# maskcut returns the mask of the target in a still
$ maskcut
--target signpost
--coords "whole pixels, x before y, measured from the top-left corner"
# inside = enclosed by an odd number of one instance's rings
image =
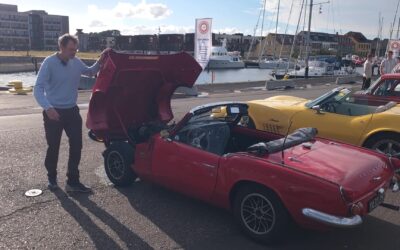
[[[393,52],[393,57],[395,58],[399,56],[400,56],[400,40],[390,40],[388,46],[389,46],[389,50],[392,50]]]
[[[212,20],[211,18],[203,18],[201,19],[196,19],[195,26],[195,49],[194,47],[195,58],[204,70],[207,65],[210,58],[212,46],[212,34],[211,30]]]

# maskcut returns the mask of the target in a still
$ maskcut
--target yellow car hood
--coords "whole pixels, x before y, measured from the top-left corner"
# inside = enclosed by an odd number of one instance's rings
[[[294,114],[305,110],[308,108],[304,105],[309,100],[301,98],[289,96],[276,96],[265,99],[250,101],[248,102],[249,108],[249,114],[256,128],[262,130],[268,131],[273,133],[282,134],[287,133],[287,127]]]
[[[250,106],[255,105],[260,105],[269,107],[282,110],[283,109],[289,109],[295,111],[302,110],[306,109],[305,105],[309,100],[302,98],[291,96],[275,96],[273,97],[272,97],[260,100],[254,100],[249,102]]]
[[[400,105],[398,105],[392,108],[387,110],[388,111],[382,112],[385,114],[396,115],[400,115]]]

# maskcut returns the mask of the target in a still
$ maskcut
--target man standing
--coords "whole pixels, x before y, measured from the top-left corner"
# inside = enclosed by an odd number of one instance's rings
[[[372,54],[368,54],[367,59],[364,63],[364,68],[363,79],[362,90],[364,90],[368,89],[371,83],[372,71]]]
[[[91,190],[80,182],[78,166],[81,158],[82,140],[82,121],[77,104],[78,88],[81,75],[94,76],[99,70],[100,66],[98,61],[90,67],[86,66],[79,58],[75,57],[78,46],[78,41],[76,37],[68,34],[65,34],[58,39],[59,51],[45,59],[40,68],[34,90],[34,96],[36,100],[43,109],[43,114],[45,134],[48,146],[44,165],[45,165],[48,175],[48,186],[50,190],[54,190],[58,188],[57,181],[57,167],[60,143],[63,129],[69,140],[69,155],[66,190],[68,192],[90,192]]]
[[[397,56],[396,59],[396,63],[397,63],[395,67],[393,68],[392,73],[400,73],[400,56]]]
[[[380,66],[380,74],[382,75],[391,73],[396,64],[395,58],[394,60],[393,57],[393,51],[390,50],[389,49],[387,58],[383,60]]]

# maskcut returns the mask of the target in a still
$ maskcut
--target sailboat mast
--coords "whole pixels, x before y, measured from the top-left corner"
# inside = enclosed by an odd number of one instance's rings
[[[261,50],[259,56],[259,61],[258,59],[259,63],[263,54],[263,51],[265,46],[262,45],[263,37],[263,30],[265,15],[266,4],[266,0],[264,0],[263,11],[263,15],[261,29],[261,42],[260,46]],[[264,45],[266,42],[267,41],[264,41]]]
[[[400,23],[400,18],[399,18],[397,31],[396,38],[397,39],[399,39],[399,35]]]
[[[301,18],[303,13],[304,4],[305,0],[302,0],[302,3],[299,16],[297,25],[291,49],[289,57],[289,61],[291,59],[294,51],[294,48],[296,44],[296,40],[298,32],[299,27],[301,22]],[[289,62],[287,65],[286,72],[288,72],[290,64]],[[298,60],[296,58],[296,65]],[[295,69],[295,66],[294,67]]]
[[[273,55],[275,59],[276,56],[276,41],[278,37],[277,35],[278,33],[278,28],[279,18],[280,4],[280,0],[278,1],[277,14],[276,23],[275,36],[273,50]]]
[[[307,13],[308,0],[306,0],[304,8],[304,15],[303,26],[302,31],[306,30],[305,29]],[[305,39],[304,36],[302,36],[301,47],[300,46],[300,51],[299,55],[302,60],[304,59],[303,54],[304,50],[303,52],[305,45],[304,47],[305,43]]]
[[[395,14],[393,23],[391,23],[390,27],[391,27],[390,31],[389,40],[386,50],[386,53],[389,49],[390,41],[392,38],[393,33],[395,25],[395,23],[397,18],[398,10],[400,2],[400,0],[399,0],[397,4],[397,6]]]
[[[392,39],[393,31],[394,31],[394,27],[396,22],[398,11],[399,6],[400,2],[400,0],[399,0],[397,4],[396,12],[395,13],[394,20],[391,26],[390,36],[390,40]]]
[[[381,31],[382,27],[381,22],[382,21],[381,18],[381,12],[379,12],[379,16],[378,29],[378,37],[376,45],[376,49],[375,54],[376,57],[380,57],[380,51],[381,35]]]
[[[309,68],[309,64],[310,44],[310,38],[311,22],[312,16],[313,0],[310,0],[309,20],[308,27],[307,39],[306,52],[306,60],[305,65],[306,63],[305,72],[305,78],[308,78]]]
[[[261,8],[257,21],[251,41],[248,51],[246,58],[247,61],[249,58],[249,56],[253,47],[254,42],[256,35],[259,23],[262,13],[262,9]]]

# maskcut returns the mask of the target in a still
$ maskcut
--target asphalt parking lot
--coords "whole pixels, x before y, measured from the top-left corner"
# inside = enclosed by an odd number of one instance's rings
[[[295,228],[288,233],[285,241],[278,245],[268,247],[257,244],[243,236],[230,213],[146,182],[138,181],[132,186],[124,188],[117,188],[110,184],[105,175],[101,153],[104,149],[103,145],[89,140],[84,127],[84,143],[80,168],[82,182],[92,187],[95,193],[89,195],[68,195],[64,192],[65,176],[68,153],[68,142],[65,135],[63,137],[59,161],[59,184],[63,189],[53,193],[47,190],[46,172],[43,164],[46,148],[41,114],[31,95],[23,96],[0,95],[0,249],[209,249],[376,249],[400,249],[400,213],[383,208],[378,208],[357,228],[319,232]],[[200,98],[190,98],[174,99],[172,103],[176,121],[180,118],[192,107],[211,102],[233,100],[243,101],[268,97],[279,94],[292,95],[308,98],[315,98],[335,86],[317,86],[310,89],[279,91],[251,90],[228,93],[213,94]],[[79,101],[82,115],[85,121],[90,93],[80,93]],[[24,196],[25,191],[33,188],[43,189],[43,195],[30,198]],[[400,205],[400,193],[388,193],[386,201]]]

